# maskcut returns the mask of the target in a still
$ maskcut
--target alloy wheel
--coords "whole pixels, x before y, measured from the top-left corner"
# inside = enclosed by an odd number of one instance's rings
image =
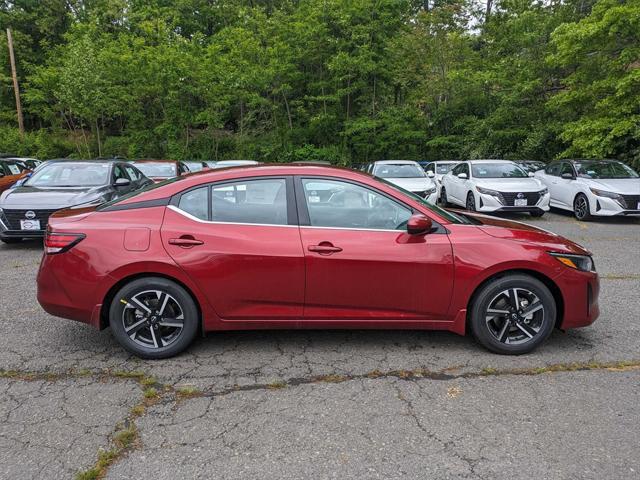
[[[470,193],[467,195],[467,199],[466,206],[467,210],[471,211],[475,211],[475,199],[472,193]]]
[[[532,341],[542,330],[545,320],[545,308],[539,297],[528,289],[520,288],[509,288],[498,293],[489,303],[485,313],[485,321],[490,334],[501,343],[509,345],[520,345]]]
[[[587,217],[589,213],[589,206],[587,200],[584,196],[581,195],[576,198],[574,206],[574,211],[577,219],[583,219]]]
[[[133,342],[143,347],[156,349],[166,347],[172,344],[179,338],[184,326],[184,312],[182,306],[172,295],[160,290],[145,290],[121,301],[125,306],[122,315],[122,321],[125,332]]]

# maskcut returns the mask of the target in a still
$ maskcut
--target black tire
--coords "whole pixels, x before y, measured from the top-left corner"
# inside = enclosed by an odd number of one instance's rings
[[[518,355],[531,352],[546,340],[552,332],[556,323],[557,309],[555,299],[547,287],[540,281],[526,274],[509,274],[489,281],[474,295],[470,308],[470,328],[477,341],[490,351],[501,354]],[[514,289],[519,310],[513,310],[513,291]],[[531,315],[521,316],[520,312],[527,313],[526,310],[538,308]],[[527,301],[527,306],[522,307],[523,301]],[[505,313],[491,314],[503,310]]]
[[[531,211],[530,213],[531,217],[538,218],[542,217],[543,216],[545,212],[542,210],[538,211]]]
[[[574,216],[581,221],[589,221],[592,217],[590,211],[590,207],[588,198],[584,194],[580,193],[575,197],[573,207]]]
[[[440,203],[442,207],[448,207],[449,205],[447,198],[446,188],[443,185],[441,188],[440,199]]]
[[[22,238],[10,238],[2,237],[4,238],[0,238],[0,242],[1,240],[3,243],[11,245],[12,244],[17,244],[22,243]]]
[[[200,320],[197,306],[187,291],[176,283],[163,278],[148,277],[135,280],[122,287],[113,298],[109,311],[109,322],[116,340],[129,352],[139,357],[147,359],[160,359],[172,357],[183,351],[191,344],[199,330]],[[129,335],[133,329],[133,338]],[[165,310],[158,315],[160,309]]]
[[[472,192],[468,192],[466,200],[466,209],[470,211],[476,211],[476,207],[475,198]]]

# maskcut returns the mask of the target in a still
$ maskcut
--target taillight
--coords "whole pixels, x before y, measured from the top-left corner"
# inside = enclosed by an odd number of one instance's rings
[[[46,232],[44,243],[45,254],[55,254],[62,253],[67,251],[84,239],[87,235],[80,233],[52,233],[48,231]]]

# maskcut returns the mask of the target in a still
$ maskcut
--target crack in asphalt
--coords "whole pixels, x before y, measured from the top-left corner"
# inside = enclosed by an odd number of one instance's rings
[[[557,364],[539,368],[501,369],[487,368],[474,372],[453,373],[459,366],[433,371],[423,368],[408,370],[392,370],[384,372],[375,370],[360,374],[331,374],[300,377],[294,377],[269,383],[260,383],[249,385],[238,385],[218,390],[201,391],[194,388],[177,387],[162,384],[153,377],[141,371],[113,371],[109,370],[98,372],[82,369],[63,372],[39,371],[0,370],[0,379],[24,382],[41,381],[51,383],[63,380],[90,379],[100,382],[136,382],[142,390],[142,397],[130,411],[126,418],[115,425],[109,439],[109,448],[98,450],[96,464],[91,469],[77,474],[79,479],[89,474],[102,478],[114,464],[127,454],[135,450],[144,449],[137,430],[136,420],[145,417],[149,407],[156,404],[173,404],[176,409],[182,402],[204,397],[211,399],[242,392],[261,391],[275,392],[282,389],[318,384],[338,384],[360,380],[392,379],[416,383],[427,380],[436,381],[452,381],[464,379],[510,376],[528,376],[559,373],[593,371],[624,371],[640,369],[640,358],[628,361]],[[396,385],[397,398],[405,405],[406,415],[412,418],[418,428],[429,438],[439,443],[444,451],[465,464],[471,477],[477,477],[475,469],[480,459],[474,459],[463,456],[456,452],[453,443],[442,441],[422,423],[410,399],[409,400]],[[63,408],[66,417],[70,414]],[[231,426],[230,430],[234,430],[237,426]],[[204,414],[210,410],[208,406]],[[14,403],[17,399],[10,398]]]

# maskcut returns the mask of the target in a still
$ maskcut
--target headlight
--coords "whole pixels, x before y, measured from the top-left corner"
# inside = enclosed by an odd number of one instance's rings
[[[568,267],[582,271],[595,272],[595,265],[592,258],[587,255],[583,255],[569,254],[548,252],[559,261]]]
[[[479,193],[496,197],[502,204],[506,204],[503,196],[502,193],[497,191],[477,186],[476,185],[476,189]]]
[[[618,200],[622,200],[622,199],[621,195],[611,192],[609,192],[593,188],[590,188],[591,192],[596,195],[599,196],[613,199]]]
[[[545,187],[545,188],[539,191],[539,195],[542,196],[546,195],[548,192],[548,188]]]

